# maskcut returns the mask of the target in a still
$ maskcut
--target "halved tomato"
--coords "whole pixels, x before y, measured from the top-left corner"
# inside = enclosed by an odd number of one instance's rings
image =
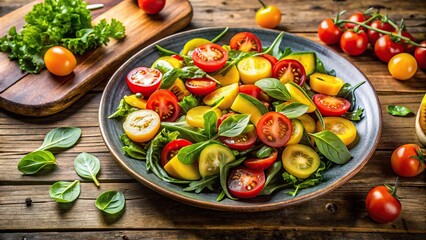
[[[278,153],[277,149],[273,148],[271,149],[273,149],[270,155],[266,157],[262,158],[257,158],[259,157],[254,158],[250,158],[244,161],[243,164],[247,167],[257,170],[264,170],[268,168],[273,165],[277,158],[278,154]]]
[[[162,74],[159,70],[151,68],[143,67],[139,67],[134,69],[127,74],[126,81],[129,88],[132,93],[141,93],[145,97],[150,96],[154,91],[158,89],[161,83]]]
[[[353,122],[347,119],[340,117],[324,117],[325,129],[325,130],[329,130],[336,134],[342,141],[345,145],[349,145],[356,139],[357,131],[356,133],[356,128]],[[319,131],[323,130],[319,121],[317,123],[317,128]]]
[[[254,127],[253,130],[248,132],[242,133],[240,135],[233,137],[219,137],[219,140],[230,148],[236,150],[240,151],[244,151],[254,146],[255,143],[257,139],[257,137]]]
[[[303,179],[308,177],[317,170],[320,165],[320,158],[318,154],[311,148],[305,145],[299,144],[294,144],[286,147],[282,154],[282,161],[284,169],[289,173],[294,176],[298,178],[302,178]]]
[[[207,43],[209,44],[204,44],[194,49],[191,55],[195,65],[206,72],[212,72],[216,71],[220,69],[225,65],[228,58],[228,52],[220,46],[216,44],[212,43]]]
[[[253,56],[245,58],[238,62],[237,67],[237,68],[239,72],[241,81],[245,84],[252,84],[261,79],[264,78],[270,77],[272,74],[272,66],[270,62],[266,59],[260,56]]]
[[[261,52],[262,50],[262,46],[261,42],[257,36],[252,33],[248,32],[240,32],[233,36],[230,42],[230,48],[234,50],[240,50],[238,51],[248,52],[252,51],[257,52]]]
[[[123,124],[124,131],[128,137],[132,140],[136,142],[146,142],[152,139],[157,133],[160,127],[160,118],[158,114],[152,110],[142,109],[143,110],[138,110],[131,113],[127,116]]]
[[[221,111],[221,110],[217,108],[213,109],[212,107],[206,106],[197,106],[193,108],[192,108],[187,112],[186,117],[186,122],[190,125],[194,127],[204,128],[204,120],[203,116],[206,112],[210,111],[214,111],[218,119],[219,118],[222,116]]]
[[[253,84],[244,84],[239,86],[239,92],[242,93],[249,95],[257,99],[259,99],[261,91],[261,89],[257,86]]]
[[[275,64],[272,71],[273,73],[273,77],[279,79],[282,83],[286,83],[290,81],[294,82],[300,86],[302,86],[306,80],[306,74],[305,69],[301,63],[299,61],[291,59],[282,59]]]
[[[191,142],[185,139],[176,139],[166,144],[163,149],[161,153],[160,160],[161,158],[161,164],[163,167],[175,156],[176,156],[179,150],[184,147],[192,144]]]
[[[252,198],[257,196],[262,190],[265,184],[265,174],[263,170],[256,170],[241,166],[234,169],[231,173],[228,178],[227,186],[229,191],[232,196],[240,198]]]
[[[320,112],[323,116],[340,116],[346,113],[350,107],[350,102],[344,98],[326,95],[324,94],[316,94],[313,96],[313,100]]]
[[[289,140],[291,136],[292,132],[292,125],[290,119],[284,115],[280,113],[276,112],[268,112],[260,118],[257,124],[256,129],[257,134],[260,140],[265,144],[271,147],[281,147],[285,145]]]
[[[179,116],[180,114],[180,107],[178,104],[178,100],[177,98],[171,91],[163,89],[162,89],[155,91],[148,99],[146,107],[148,109],[150,109],[158,113],[160,117],[161,121],[167,121],[172,122],[176,120]]]
[[[207,78],[198,78],[194,79],[190,79],[185,81],[185,85],[189,92],[191,92],[193,95],[202,96],[206,95],[214,91],[216,87],[216,82],[213,81]]]
[[[235,160],[235,157],[232,151],[227,147],[223,145],[214,143],[207,146],[201,151],[199,159],[199,171],[201,176],[204,177],[212,175],[218,174],[220,169],[220,163],[222,162],[226,164]]]

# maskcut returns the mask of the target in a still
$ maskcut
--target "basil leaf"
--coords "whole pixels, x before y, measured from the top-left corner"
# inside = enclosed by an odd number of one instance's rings
[[[345,83],[342,87],[337,96],[340,97],[347,99],[351,104],[349,111],[353,111],[354,110],[356,105],[356,101],[355,90],[363,84],[366,82],[364,81],[352,86],[348,83]]]
[[[250,115],[248,114],[233,114],[235,115],[231,115],[224,120],[219,126],[219,136],[230,137],[234,137],[239,135],[243,132],[250,120]]]
[[[45,136],[43,144],[35,151],[40,150],[46,150],[54,152],[54,151],[65,150],[70,148],[76,144],[79,139],[81,135],[81,130],[80,128],[72,127],[60,127],[52,130]]]
[[[196,99],[193,95],[189,95],[187,96],[186,96],[178,103],[181,109],[184,113],[185,114],[191,109],[197,106],[198,106],[198,102],[197,97]]]
[[[179,76],[182,80],[196,78],[201,78],[205,76],[206,74],[206,72],[196,66],[187,66],[180,69],[181,70]]]
[[[128,104],[124,99],[121,99],[119,104],[115,112],[108,117],[109,119],[118,118],[123,118],[125,117],[132,112],[137,110],[138,109]]]
[[[210,138],[211,138],[216,134],[217,130],[217,120],[218,118],[215,112],[213,111],[208,111],[203,115],[204,125],[204,131],[209,139]]]
[[[162,81],[160,87],[160,89],[168,89],[174,84],[176,80],[179,76],[181,72],[181,69],[177,68],[173,68],[173,69],[167,71],[163,76]]]
[[[122,149],[125,153],[127,155],[132,158],[140,160],[146,160],[146,150],[135,143],[125,134],[123,134],[120,138],[124,145],[122,148]]]
[[[55,165],[57,164],[56,160],[54,156],[51,152],[47,151],[36,151],[28,154],[23,157],[20,161],[18,165],[18,170],[25,174],[30,175],[34,174],[38,172],[47,166],[51,165]]]
[[[202,128],[199,128],[188,125],[185,119],[185,117],[183,117],[174,122],[161,122],[161,125],[160,125],[162,129],[166,129],[170,131],[174,131],[178,132],[180,137],[184,138],[192,142],[200,142],[208,140],[208,138],[205,134]]]
[[[403,106],[395,105],[388,105],[387,107],[387,111],[390,115],[395,116],[406,116],[414,112],[408,108]]]
[[[262,89],[267,95],[274,98],[282,101],[286,101],[290,99],[291,96],[285,85],[278,80],[274,78],[265,78],[255,82],[255,85]]]
[[[364,110],[363,108],[358,108],[352,112],[347,112],[341,116],[349,120],[354,121],[359,121],[361,120],[363,116]]]
[[[328,159],[333,162],[339,164],[343,164],[347,162],[351,159],[351,155],[349,151],[346,146],[338,136],[329,130],[325,130],[317,133],[308,134],[313,137],[320,153],[324,155]]]
[[[49,191],[50,197],[56,201],[57,202],[64,203],[68,203],[72,202],[77,199],[80,193],[80,181],[76,180],[73,182],[69,182],[61,181],[54,183],[51,187]]]
[[[220,178],[220,184],[223,190],[227,197],[233,200],[237,200],[237,198],[235,198],[229,193],[227,185],[227,179],[229,175],[230,170],[235,167],[241,164],[246,158],[244,157],[231,162],[230,162],[226,164],[225,161],[220,161],[220,168],[219,172]]]
[[[306,113],[309,107],[306,105],[301,103],[295,102],[291,102],[293,103],[283,103],[275,107],[277,113],[278,112],[279,112],[291,119],[296,118]]]
[[[99,159],[92,155],[84,152],[82,152],[82,153],[78,155],[74,161],[74,168],[77,174],[81,177],[87,179],[91,179],[95,182],[96,186],[99,186],[99,183],[96,177],[96,176],[99,172],[100,168],[100,163]]]
[[[217,175],[210,175],[205,177],[200,180],[191,182],[188,187],[184,188],[183,191],[191,192],[192,191],[196,191],[194,192],[199,193],[205,188],[206,188],[212,191],[213,191],[213,186],[216,182],[216,181],[219,177],[219,175],[215,174]]]
[[[215,142],[217,141],[209,140],[208,141],[200,142],[187,146],[184,147],[179,150],[177,156],[180,162],[181,161],[184,165],[189,165],[197,161],[201,152],[206,146]]]
[[[265,158],[271,155],[271,154],[274,150],[273,148],[263,145],[255,154],[257,158]]]
[[[327,74],[327,72],[322,61],[318,58],[318,55],[317,57],[315,53],[315,59],[316,63],[315,68],[315,72],[324,73],[322,74]]]
[[[97,199],[95,204],[97,208],[106,213],[111,214],[116,214],[123,210],[125,206],[125,198],[123,193],[118,191],[106,191],[99,195]]]

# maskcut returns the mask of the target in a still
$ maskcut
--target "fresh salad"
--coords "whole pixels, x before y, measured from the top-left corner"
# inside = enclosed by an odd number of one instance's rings
[[[122,122],[124,134],[120,136],[125,154],[132,158],[145,161],[147,171],[154,174],[163,181],[182,185],[182,191],[203,192],[217,192],[219,201],[226,197],[235,200],[273,194],[276,190],[286,189],[294,197],[300,189],[311,187],[321,182],[323,173],[336,164],[344,164],[352,159],[349,149],[358,142],[356,122],[363,119],[363,109],[357,105],[354,92],[363,82],[353,86],[336,76],[335,70],[327,71],[314,51],[294,52],[291,48],[281,48],[284,32],[280,33],[271,45],[264,47],[260,38],[251,32],[239,32],[223,45],[216,44],[229,29],[225,28],[215,39],[194,38],[185,43],[180,52],[175,52],[158,45],[159,58],[149,66],[139,66],[128,73],[125,80],[132,94],[123,96],[116,111],[110,117]]]

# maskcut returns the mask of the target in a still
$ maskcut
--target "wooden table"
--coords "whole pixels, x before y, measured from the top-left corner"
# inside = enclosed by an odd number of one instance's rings
[[[64,111],[51,116],[36,118],[20,116],[1,110],[0,118],[0,239],[201,239],[424,239],[426,232],[426,189],[425,174],[412,178],[401,178],[398,192],[403,206],[402,214],[395,222],[387,224],[377,224],[368,217],[364,206],[365,196],[372,187],[385,183],[392,184],[396,177],[390,166],[390,157],[393,150],[404,143],[419,143],[414,128],[415,116],[397,117],[389,115],[386,111],[387,105],[402,105],[416,111],[426,90],[426,72],[419,71],[413,79],[404,82],[393,79],[388,72],[387,66],[375,58],[371,50],[359,57],[350,57],[342,53],[336,46],[332,48],[359,67],[371,81],[379,97],[383,116],[383,133],[377,150],[366,166],[353,178],[335,191],[306,203],[274,211],[255,213],[238,213],[207,210],[185,205],[165,197],[145,187],[130,177],[115,161],[102,140],[98,126],[98,107],[105,83],[99,85]],[[397,1],[366,0],[362,1],[340,1],[266,0],[268,4],[278,5],[283,14],[279,28],[319,42],[316,32],[319,21],[344,9],[348,11],[345,17],[355,10],[363,10],[372,5],[381,5],[393,20],[404,18],[409,31],[418,39],[426,39],[426,5],[423,0]],[[82,129],[83,135],[77,146],[56,156],[60,166],[49,174],[35,176],[23,176],[17,169],[18,162],[25,154],[41,145],[45,133],[58,126],[76,126]],[[254,15],[260,5],[255,1],[226,0],[191,0],[194,14],[191,24],[185,30],[210,26],[255,27]],[[93,183],[82,180],[82,191],[78,201],[65,207],[50,199],[48,192],[52,183],[61,180],[74,180],[76,176],[73,167],[73,160],[80,152],[88,152],[97,156],[101,162],[102,168],[99,178],[102,186],[98,189]],[[101,213],[93,203],[100,193],[110,189],[123,191],[126,197],[126,210],[119,219],[111,219]],[[31,1],[28,0],[1,0],[0,5],[1,16]],[[331,202],[338,208],[332,211],[325,207]],[[27,197],[33,199],[30,207],[24,202]]]

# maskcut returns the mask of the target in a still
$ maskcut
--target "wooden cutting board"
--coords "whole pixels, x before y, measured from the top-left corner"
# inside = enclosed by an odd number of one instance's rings
[[[189,24],[192,18],[192,6],[187,0],[167,0],[165,7],[158,15],[146,15],[138,6],[136,0],[89,0],[88,3],[105,3],[104,8],[92,11],[92,17],[94,24],[105,18],[109,23],[111,18],[115,18],[123,23],[126,28],[126,37],[119,41],[111,40],[108,46],[100,47],[81,56],[77,56],[78,65],[72,74],[64,77],[55,76],[44,69],[38,74],[28,74],[20,70],[16,62],[9,59],[7,54],[0,52],[0,108],[22,115],[31,116],[44,116],[56,113],[66,108],[102,81],[107,81],[118,67],[134,54],[148,44],[179,31]],[[24,16],[31,10],[33,5],[42,1],[38,0],[14,11],[0,18],[0,37],[6,34],[10,27],[15,26],[19,32],[24,23]]]

